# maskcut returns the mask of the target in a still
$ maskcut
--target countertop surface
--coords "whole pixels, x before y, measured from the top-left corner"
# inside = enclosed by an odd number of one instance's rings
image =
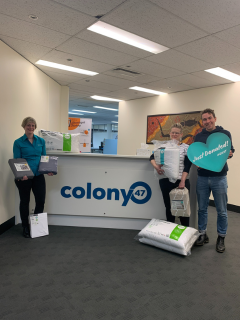
[[[71,152],[53,151],[47,151],[47,155],[63,156],[78,157],[95,157],[100,158],[98,157],[105,158],[124,158],[141,159],[149,159],[149,156],[127,155],[114,155],[110,154],[92,153],[75,153]]]

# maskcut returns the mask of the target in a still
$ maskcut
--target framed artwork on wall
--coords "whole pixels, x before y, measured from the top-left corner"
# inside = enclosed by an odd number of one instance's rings
[[[161,141],[170,140],[170,129],[172,125],[176,123],[180,123],[183,127],[183,135],[182,142],[190,145],[190,144],[194,142],[194,138],[197,133],[201,132],[203,128],[202,124],[201,115],[201,110],[196,112],[190,112],[177,114],[173,114],[151,115],[147,116],[147,131],[146,144],[152,144],[152,140],[157,140]]]

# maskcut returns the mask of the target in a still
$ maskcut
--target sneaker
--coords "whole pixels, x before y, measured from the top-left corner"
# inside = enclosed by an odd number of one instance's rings
[[[216,246],[216,251],[220,253],[223,253],[225,251],[224,238],[225,237],[218,236]]]
[[[202,246],[206,243],[209,243],[209,239],[206,233],[204,234],[200,234],[199,238],[196,240],[195,245],[198,246]]]

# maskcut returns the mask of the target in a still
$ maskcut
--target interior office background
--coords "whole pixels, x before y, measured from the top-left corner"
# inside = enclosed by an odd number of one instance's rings
[[[15,188],[12,174],[8,164],[8,159],[12,157],[12,149],[13,141],[24,134],[21,125],[22,118],[30,115],[37,120],[38,128],[44,128],[48,130],[67,132],[69,96],[69,87],[61,86],[1,41],[0,42],[0,110],[1,114],[0,119],[1,123],[0,127],[1,137],[0,149],[1,153],[0,162],[0,226],[14,219],[15,203],[14,204]],[[217,124],[222,126],[231,132],[234,146],[236,150],[234,157],[229,161],[228,186],[229,203],[239,208],[240,200],[238,195],[239,159],[239,128],[240,110],[239,106],[240,96],[240,82],[228,84],[164,95],[127,101],[119,102],[118,133],[118,155],[134,155],[142,142],[146,142],[147,115],[185,112],[202,110],[209,107],[215,110],[217,118]]]

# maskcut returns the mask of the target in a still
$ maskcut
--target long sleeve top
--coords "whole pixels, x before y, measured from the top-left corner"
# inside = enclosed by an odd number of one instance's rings
[[[46,152],[45,141],[43,138],[39,137],[36,135],[34,135],[33,143],[30,142],[27,137],[25,133],[23,136],[14,141],[13,150],[13,155],[15,159],[17,158],[21,158],[25,159],[28,163],[35,176],[39,176],[38,169],[40,160],[42,155],[46,155]]]

